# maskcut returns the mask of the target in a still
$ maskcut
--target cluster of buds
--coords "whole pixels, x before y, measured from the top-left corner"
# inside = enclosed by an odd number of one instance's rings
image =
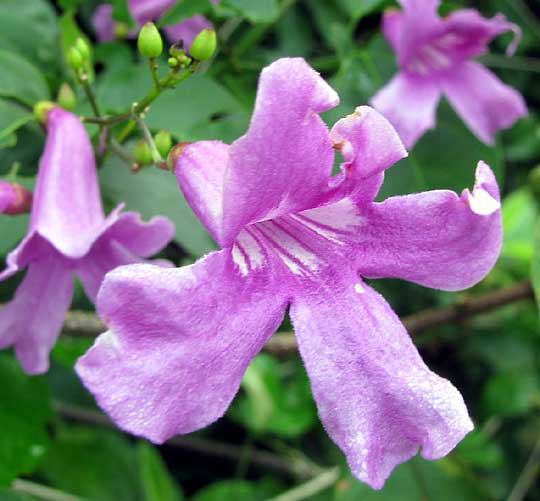
[[[159,167],[167,170],[169,168],[162,158],[167,158],[172,147],[173,142],[170,132],[167,130],[160,130],[153,138],[153,142],[158,153],[161,158],[157,160],[152,152],[152,148],[148,143],[146,139],[141,139],[136,143],[133,151],[133,155],[136,162],[132,170],[136,172],[142,167],[150,165],[154,163]]]
[[[78,80],[86,79],[91,72],[92,64],[92,52],[89,43],[81,37],[78,37],[74,45],[71,46],[67,52],[66,57],[67,63],[73,70]]]

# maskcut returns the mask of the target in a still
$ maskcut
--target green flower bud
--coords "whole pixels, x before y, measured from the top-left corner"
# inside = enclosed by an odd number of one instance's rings
[[[179,64],[178,60],[176,58],[172,57],[168,58],[168,63],[169,67],[174,68],[178,66]]]
[[[114,33],[117,38],[126,38],[128,35],[130,30],[128,24],[123,22],[119,22],[115,24]]]
[[[57,97],[57,101],[60,106],[65,109],[70,111],[74,109],[76,105],[76,98],[75,94],[70,85],[66,83],[62,83],[59,89]]]
[[[75,43],[75,46],[77,50],[78,50],[84,61],[89,61],[91,57],[91,50],[90,46],[86,40],[81,37],[78,37]]]
[[[190,53],[194,59],[201,61],[205,61],[211,59],[216,49],[217,45],[217,39],[216,32],[211,29],[204,29],[196,36],[191,46]]]
[[[70,67],[74,70],[78,70],[82,68],[84,64],[84,59],[79,50],[74,46],[68,50],[66,57],[67,62]]]
[[[183,41],[181,41],[173,44],[169,49],[169,53],[172,57],[176,58],[181,55],[185,55],[185,50],[183,46]]]
[[[35,104],[34,109],[34,115],[38,121],[42,124],[46,124],[47,122],[48,112],[49,114],[50,110],[56,106],[56,104],[50,101],[40,101]]]
[[[140,30],[137,43],[139,51],[142,55],[148,58],[156,58],[162,53],[163,47],[163,43],[162,38],[155,24],[151,22],[147,22]]]
[[[154,140],[156,147],[158,151],[162,157],[166,157],[168,154],[172,146],[172,140],[171,135],[168,130],[161,130],[155,135]]]
[[[135,145],[133,155],[138,164],[143,165],[148,165],[153,162],[152,153],[150,147],[144,139],[140,139]]]

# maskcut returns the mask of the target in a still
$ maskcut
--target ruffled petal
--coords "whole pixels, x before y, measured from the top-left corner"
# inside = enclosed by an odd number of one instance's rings
[[[68,257],[77,258],[85,253],[97,235],[104,220],[93,150],[87,132],[77,116],[60,108],[56,107],[49,112],[47,122],[47,139],[44,153],[41,158],[34,197],[29,233],[36,231],[51,242],[59,251]]]
[[[298,340],[299,349],[306,366],[320,417],[327,432],[345,454],[352,472],[360,479],[376,489],[381,488],[395,466],[416,455],[420,447],[423,457],[430,460],[441,458],[450,452],[473,427],[461,395],[451,383],[430,371],[423,362],[405,329],[389,306],[380,295],[354,277],[336,277],[335,273],[323,283],[297,291],[292,303],[290,313]]]
[[[104,278],[105,274],[119,266],[136,263],[143,262],[145,257],[149,257],[160,251],[174,236],[174,225],[167,218],[159,216],[153,218],[147,223],[142,221],[139,214],[131,212],[119,214],[113,212],[109,218],[111,220],[110,225],[102,234],[94,244],[87,255],[76,261],[76,270],[82,282],[88,297],[95,302],[99,288]],[[173,266],[168,261],[160,260],[153,263],[163,266]]]
[[[472,286],[483,278],[491,269],[499,256],[502,240],[502,226],[498,187],[494,174],[485,163],[480,162],[476,172],[476,181],[473,191],[465,190],[461,196],[446,189],[390,198],[381,203],[372,204],[370,209],[362,213],[364,224],[359,230],[353,245],[356,255],[355,259],[360,275],[371,278],[395,277],[415,282],[428,287],[446,290],[459,290]]]
[[[49,253],[32,262],[23,281],[17,289],[14,299],[0,310],[0,347],[4,348],[14,344],[16,354],[24,370],[29,374],[39,374],[47,371],[49,366],[49,354],[60,333],[65,314],[71,302],[73,291],[73,275],[68,262],[54,250],[50,249]]]
[[[245,275],[240,273],[228,250],[210,254],[191,266],[178,269],[164,269],[147,265],[137,265],[122,267],[107,275],[98,298],[98,312],[111,331],[99,337],[95,344],[78,362],[76,368],[85,385],[95,396],[99,404],[121,428],[159,443],[178,433],[188,433],[208,425],[223,415],[237,391],[247,366],[281,322],[287,302],[286,297],[277,288],[264,267]]]
[[[511,87],[503,83],[492,73],[481,65],[475,62],[467,62],[455,68],[452,72],[448,74],[442,82],[443,91],[452,105],[468,126],[480,140],[489,144],[493,144],[495,132],[512,126],[518,119],[527,115],[527,110],[525,102],[521,94]]]
[[[333,164],[334,152],[328,129],[318,114],[337,105],[339,99],[335,91],[302,59],[283,58],[263,70],[260,77],[258,92],[251,124],[247,134],[235,142],[230,148],[230,161],[225,178],[224,197],[224,241],[231,243],[243,226],[256,221],[316,206],[321,193],[326,188]]]
[[[395,129],[383,116],[373,109],[367,106],[359,106],[354,113],[338,121],[331,130],[331,136],[336,148],[340,150],[344,160],[340,167],[349,179],[358,181],[372,176],[384,171],[401,159],[407,156],[405,148]]]
[[[228,152],[229,146],[219,141],[202,141],[192,144],[183,149],[176,163],[175,170],[179,184],[187,201],[197,216],[218,243],[222,243],[223,213],[223,192],[224,180],[229,158]]]
[[[390,121],[395,128],[406,147],[411,148],[424,133],[435,126],[437,106],[440,98],[440,91],[438,85],[433,81],[403,73],[399,73],[371,99],[371,104]]]
[[[510,56],[515,52],[521,37],[521,29],[516,25],[507,21],[505,15],[499,14],[490,19],[483,18],[479,12],[473,9],[460,9],[449,14],[444,20],[444,34],[435,42],[441,48],[452,54],[453,59],[462,61],[488,52],[488,44],[498,35],[511,31],[515,33],[515,38],[508,48],[507,52]]]

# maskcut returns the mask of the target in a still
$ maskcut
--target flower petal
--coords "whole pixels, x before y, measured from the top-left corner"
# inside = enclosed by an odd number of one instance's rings
[[[333,164],[334,152],[327,127],[318,114],[337,105],[339,99],[335,91],[302,59],[283,58],[264,69],[261,74],[254,112],[248,133],[230,146],[230,160],[225,179],[224,196],[224,241],[231,243],[243,226],[256,221],[316,206],[321,192],[326,188]]]
[[[337,279],[333,273],[324,283],[297,293],[293,300],[290,313],[298,340],[300,352],[305,363],[321,419],[327,432],[345,454],[352,472],[360,479],[376,489],[381,488],[395,466],[415,456],[421,446],[421,455],[427,459],[438,459],[449,453],[473,427],[460,394],[448,381],[435,375],[426,367],[401,323],[384,299],[369,287],[352,277]]]
[[[494,134],[500,130],[512,126],[516,120],[527,115],[527,109],[523,97],[513,88],[503,83],[492,73],[481,65],[475,62],[468,62],[455,68],[442,82],[443,91],[454,108],[478,138],[484,142],[490,144],[494,143]]]
[[[175,166],[175,172],[180,186],[187,201],[197,216],[218,243],[222,243],[221,237],[223,224],[223,191],[224,179],[229,157],[228,152],[229,146],[219,141],[200,141],[184,148],[179,156]]]
[[[479,12],[473,9],[460,9],[449,14],[444,20],[444,33],[439,41],[441,48],[445,48],[453,53],[453,58],[458,59],[463,61],[488,52],[488,45],[495,37],[508,31],[513,31],[515,34],[515,39],[509,46],[507,52],[510,56],[514,53],[521,38],[521,29],[516,25],[507,21],[506,17],[500,13],[490,19],[485,19]],[[446,45],[442,44],[446,40]]]
[[[164,12],[175,4],[175,0],[128,0],[128,6],[130,13],[137,23],[141,26],[147,22],[154,21],[160,17]]]
[[[210,254],[191,266],[178,269],[165,269],[147,265],[134,265],[120,268],[107,275],[98,298],[98,312],[110,328],[77,363],[77,371],[86,386],[95,396],[100,405],[120,427],[156,442],[161,442],[178,433],[187,433],[206,426],[222,416],[236,393],[247,366],[282,321],[287,301],[283,294],[276,291],[268,273],[263,268],[241,277],[228,249]]]
[[[424,133],[435,126],[436,116],[436,110],[440,97],[440,90],[434,81],[403,73],[399,73],[371,99],[371,104],[390,121],[395,128],[406,147],[411,148]]]
[[[92,22],[97,38],[101,42],[109,42],[115,40],[115,26],[116,24],[113,18],[113,6],[109,4],[101,4],[96,9],[92,17]]]
[[[359,106],[354,113],[338,121],[331,130],[331,137],[336,146],[341,152],[344,159],[341,168],[348,178],[354,180],[359,180],[367,178],[384,171],[408,155],[396,131],[392,126],[383,116],[373,109],[367,106]]]
[[[104,221],[104,216],[102,207],[93,151],[87,132],[77,116],[56,106],[49,112],[47,122],[47,142],[40,163],[33,204],[29,233],[36,231],[51,242],[60,252],[69,257],[79,257],[87,251]]]
[[[65,314],[70,305],[73,292],[73,275],[68,262],[53,250],[49,249],[49,253],[32,262],[23,281],[18,287],[14,299],[0,310],[0,347],[4,348],[10,345],[14,345],[16,354],[27,374],[39,374],[47,371],[49,364],[49,354],[60,333]]]
[[[363,214],[365,223],[358,233],[356,243],[356,260],[360,275],[371,278],[394,277],[415,282],[428,287],[446,290],[459,290],[472,286],[483,278],[491,269],[499,256],[502,240],[502,228],[498,186],[494,175],[487,165],[480,161],[476,173],[476,182],[472,193],[465,190],[460,198],[455,192],[440,190],[390,198],[383,202],[374,204]]]
[[[183,41],[184,45],[188,50],[197,34],[204,29],[209,29],[213,28],[212,23],[207,20],[204,16],[197,15],[175,24],[164,27],[164,30],[171,43],[175,43],[179,41]]]
[[[88,254],[77,261],[76,266],[77,273],[81,279],[88,297],[95,302],[99,288],[104,278],[105,274],[119,266],[135,263],[143,262],[145,257],[149,257],[160,251],[174,236],[174,226],[167,218],[159,216],[153,218],[145,224],[137,213],[127,212],[119,215],[117,210],[109,216],[110,225],[93,245]],[[163,260],[152,262],[167,267],[173,264]]]
[[[404,13],[396,9],[388,8],[390,9],[385,10],[383,17],[382,32],[396,54],[400,49],[400,44],[403,33]]]

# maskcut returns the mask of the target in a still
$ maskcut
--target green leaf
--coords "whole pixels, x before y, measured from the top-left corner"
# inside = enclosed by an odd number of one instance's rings
[[[135,28],[136,24],[132,17],[130,13],[129,7],[128,0],[111,0],[113,7],[113,19],[118,22],[126,23],[129,28]]]
[[[197,218],[192,212],[182,194],[174,174],[155,168],[144,169],[136,174],[132,173],[127,166],[116,157],[111,157],[100,171],[100,178],[103,198],[114,205],[125,201],[127,210],[133,210],[141,213],[143,217],[148,218],[158,215],[168,216],[175,224],[176,228],[176,239],[184,248],[195,256],[199,256],[215,248],[211,238]]]
[[[42,459],[49,442],[47,430],[47,424],[52,415],[49,392],[47,385],[42,377],[32,377],[24,374],[18,362],[12,357],[3,353],[0,357],[0,380],[6,382],[0,386],[0,427],[2,431],[0,439],[0,486],[8,486],[18,475],[32,473]]]
[[[181,492],[171,477],[157,449],[146,442],[137,442],[136,448],[140,477],[145,497],[145,501],[179,501],[184,498]]]
[[[65,10],[69,9],[73,9],[77,7],[77,5],[82,1],[80,0],[59,0],[59,4],[61,8]]]
[[[532,282],[536,300],[538,310],[540,315],[540,223],[537,222],[535,230],[534,245],[534,250],[532,262],[531,273],[531,282]]]
[[[279,6],[277,0],[257,0],[256,2],[251,0],[225,0],[222,5],[230,7],[235,10],[241,15],[254,23],[269,22],[273,21],[277,17],[279,10]]]
[[[337,0],[337,5],[345,12],[355,21],[359,20],[364,16],[374,11],[379,8],[384,4],[388,3],[387,0]]]
[[[5,49],[23,56],[48,74],[54,74],[58,67],[58,50],[57,46],[58,24],[54,9],[49,1],[43,0],[1,0],[0,5],[0,31],[2,35],[0,39],[0,49]]]
[[[244,394],[239,395],[230,411],[233,418],[241,422],[252,430],[258,433],[275,433],[281,436],[288,437],[298,436],[312,427],[316,419],[316,411],[308,380],[303,367],[299,364],[293,362],[283,365],[270,355],[262,354],[255,358],[246,373],[242,382]],[[284,374],[286,368],[287,374]]]
[[[483,397],[483,408],[488,415],[492,414],[504,416],[514,416],[525,415],[533,406],[537,408],[540,406],[540,385],[537,374],[519,370],[513,372],[501,373],[490,379],[485,389]]]
[[[136,500],[143,499],[141,483],[139,477],[134,447],[127,438],[114,431],[80,426],[61,425],[56,430],[55,439],[39,469],[39,475],[56,488],[88,499],[103,501]]]
[[[159,26],[165,26],[173,24],[198,14],[206,14],[212,9],[212,5],[209,0],[182,0],[171,7],[159,21]]]
[[[264,485],[259,484],[242,480],[231,480],[233,479],[216,482],[198,491],[191,499],[191,501],[223,501],[227,500],[242,501],[264,501],[276,494],[275,490]]]
[[[195,75],[184,82],[174,90],[163,94],[152,107],[147,118],[147,125],[156,130],[166,128],[181,141],[191,141],[207,139],[220,139],[226,142],[233,141],[245,132],[248,124],[249,116],[248,112],[243,110],[239,102],[222,86],[206,75]]]
[[[34,119],[33,113],[26,109],[10,101],[0,99],[0,142],[11,138],[15,137],[15,143],[17,139],[13,133],[18,129]],[[2,147],[10,146],[7,144]]]
[[[37,101],[49,99],[49,92],[48,87],[44,78],[38,69],[31,63],[21,56],[6,50],[0,49],[0,66],[3,70],[0,74],[0,96],[13,98],[29,106],[33,106]]]

